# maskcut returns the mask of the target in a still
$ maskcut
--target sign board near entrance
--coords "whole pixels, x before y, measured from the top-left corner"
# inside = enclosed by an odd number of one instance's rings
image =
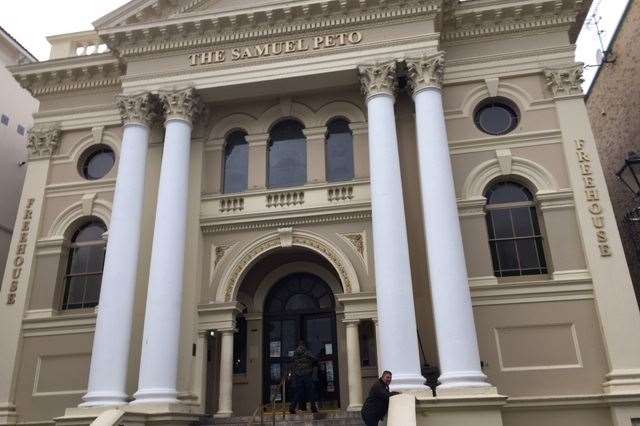
[[[352,45],[356,45],[362,42],[363,38],[362,33],[355,31],[328,35],[303,38],[260,44],[238,48],[211,50],[195,53],[188,55],[189,64],[193,67],[205,65],[250,59],[286,55],[303,52],[323,50]]]

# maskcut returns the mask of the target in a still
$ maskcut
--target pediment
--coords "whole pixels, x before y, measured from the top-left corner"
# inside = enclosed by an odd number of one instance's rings
[[[169,20],[191,17],[196,17],[201,14],[214,14],[219,13],[224,14],[249,10],[256,8],[261,8],[299,3],[301,1],[289,0],[197,0],[133,0],[92,23],[98,31],[110,30],[124,27],[158,23]]]

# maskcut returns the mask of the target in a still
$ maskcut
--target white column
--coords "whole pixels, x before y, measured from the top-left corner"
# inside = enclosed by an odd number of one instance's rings
[[[394,95],[396,76],[396,66],[395,61],[359,67],[368,113],[371,181],[372,219],[377,308],[380,332],[379,336],[382,368],[393,373],[392,389],[403,390],[425,388],[424,379],[420,373],[420,366],[407,234],[397,139],[394,106]]]
[[[150,125],[156,114],[156,105],[150,94],[146,93],[141,95],[128,97],[119,97],[117,101],[124,123],[124,128],[107,246],[96,327],[94,337],[88,391],[81,406],[106,406],[127,404],[126,385],[133,319],[134,299],[137,281],[138,263],[144,196],[144,189]]]
[[[435,55],[406,60],[409,71],[409,83],[412,88],[415,103],[421,190],[427,247],[430,283],[441,373],[439,388],[490,387],[480,368],[480,359],[464,254],[443,108],[441,89],[444,61],[442,52]]]
[[[221,336],[220,374],[219,395],[218,411],[214,417],[229,417],[233,414],[232,407],[233,377],[233,349],[234,329],[221,330],[218,334]]]
[[[156,215],[150,268],[138,390],[132,404],[153,403],[177,403],[177,387],[182,300],[187,220],[190,149],[192,122],[201,110],[201,104],[193,88],[181,91],[162,93],[160,97],[166,113],[166,128],[156,211]]]
[[[359,411],[362,407],[363,400],[360,346],[358,328],[359,320],[344,320],[346,327],[346,344],[347,350],[348,372],[349,405],[346,411]]]

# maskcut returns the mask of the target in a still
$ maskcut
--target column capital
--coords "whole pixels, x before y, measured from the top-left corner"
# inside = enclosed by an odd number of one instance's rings
[[[120,95],[116,96],[116,105],[119,110],[123,124],[139,124],[150,127],[158,117],[158,105],[156,97],[149,92],[145,92],[137,95]]]
[[[347,327],[350,326],[358,326],[361,320],[362,319],[356,318],[350,318],[348,319],[343,319],[342,321]]]
[[[574,96],[576,95],[581,96],[583,95],[582,84],[584,82],[583,75],[583,63],[576,63],[563,66],[557,66],[545,68],[544,73],[547,86],[551,91],[554,97]]]
[[[432,88],[441,89],[444,77],[445,60],[443,51],[426,53],[421,56],[413,58],[407,58],[406,63],[408,70],[408,82],[411,90],[414,96],[421,91],[428,88]]]
[[[193,124],[195,120],[203,115],[207,109],[194,88],[188,88],[180,90],[163,91],[159,93],[160,102],[165,113],[166,121],[173,119],[183,120]]]
[[[378,62],[371,64],[358,66],[362,90],[368,100],[373,97],[379,95],[395,96],[397,86],[396,71],[397,67],[395,59],[384,62]]]
[[[312,140],[319,139],[324,140],[326,137],[327,131],[327,127],[325,126],[319,126],[321,127],[316,127],[306,128],[302,130],[304,135],[308,140]]]
[[[268,133],[260,133],[258,134],[247,134],[245,137],[245,141],[251,146],[262,146],[262,145],[266,146],[269,140],[270,136]]]
[[[59,124],[55,124],[47,127],[35,127],[28,131],[28,135],[27,148],[30,159],[49,157],[57,153],[61,140],[62,132]]]

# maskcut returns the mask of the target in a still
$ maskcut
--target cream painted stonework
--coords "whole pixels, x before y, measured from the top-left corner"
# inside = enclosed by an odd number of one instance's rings
[[[580,88],[581,68],[573,62],[573,40],[590,2],[578,0],[250,0],[134,0],[94,22],[94,31],[51,37],[53,60],[10,67],[15,79],[41,102],[30,135],[26,178],[9,258],[0,293],[0,425],[123,423],[197,424],[201,416],[245,417],[270,400],[269,375],[278,371],[272,358],[287,357],[284,339],[272,334],[282,311],[266,309],[288,277],[313,277],[316,292],[327,292],[324,306],[296,316],[296,338],[305,336],[305,315],[325,317],[331,337],[323,340],[323,355],[332,368],[321,409],[356,418],[370,387],[382,369],[394,369],[394,387],[404,392],[392,401],[387,425],[559,425],[630,426],[640,420],[640,319]],[[543,274],[497,277],[490,247],[487,188],[498,181],[515,181],[530,190],[547,266]],[[96,308],[62,309],[74,234],[93,217],[107,225],[103,297]],[[275,127],[284,120],[296,122],[306,150],[297,157],[305,182],[279,188],[269,180]],[[480,130],[475,119],[478,106],[490,98],[505,99],[518,115],[517,126],[506,134],[491,135]],[[87,181],[81,172],[86,153],[99,144],[115,153],[115,166],[100,179]],[[344,122],[339,139],[350,141],[346,179],[331,179],[331,139],[336,123]],[[241,176],[229,174],[232,135],[243,136]],[[239,191],[225,192],[227,178],[243,180]],[[435,397],[420,376],[427,373],[431,386],[441,374]]]

